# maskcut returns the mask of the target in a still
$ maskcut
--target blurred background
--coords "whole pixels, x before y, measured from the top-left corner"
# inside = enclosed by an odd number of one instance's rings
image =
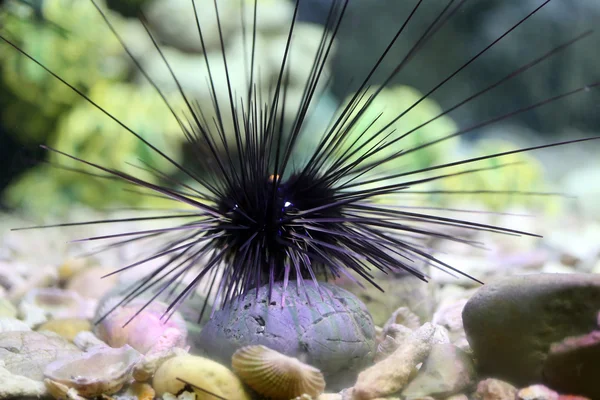
[[[0,207],[34,215],[67,212],[74,203],[96,208],[114,205],[156,206],[156,200],[132,193],[116,182],[70,171],[83,165],[39,150],[39,144],[47,144],[80,158],[127,171],[151,180],[156,178],[127,163],[138,160],[173,177],[178,172],[65,86],[5,44],[0,44]],[[194,163],[177,123],[115,38],[91,2],[78,0],[7,0],[0,2],[0,31],[8,38],[178,161]],[[183,108],[173,80],[137,17],[140,8],[144,11],[148,24],[185,89],[201,106],[212,109],[204,58],[218,64],[221,52],[213,0],[196,0],[207,47],[201,48],[189,0],[96,0],[139,61],[177,109]],[[395,128],[406,131],[491,84],[534,59],[591,28],[600,20],[600,3],[596,0],[554,0],[400,120]],[[376,114],[384,110],[389,119],[403,111],[543,2],[537,0],[469,0],[390,82],[378,100]],[[301,151],[317,141],[331,116],[358,87],[413,7],[413,1],[381,0],[352,0],[340,28],[321,88],[322,96],[314,105]],[[420,151],[401,165],[425,166],[487,153],[598,134],[600,119],[600,91],[593,89],[474,131],[434,149]],[[403,149],[458,130],[599,80],[600,36],[596,33],[428,126]],[[594,197],[600,192],[598,145],[590,143],[547,150],[513,158],[527,163],[519,172],[499,172],[451,182],[452,189],[556,190],[582,196],[577,206],[597,217],[600,213]],[[331,0],[302,0],[291,56],[286,116],[293,117],[322,34]],[[256,60],[262,85],[267,89],[276,78],[294,8],[292,0],[258,0]],[[252,0],[219,0],[219,14],[231,76],[245,76],[244,43],[252,26]],[[381,85],[444,7],[444,2],[426,1],[372,79],[371,86]],[[511,203],[537,200],[504,198],[483,200],[489,207],[506,208]],[[226,95],[224,73],[215,68],[217,92]],[[232,77],[234,89],[242,90],[244,83]]]

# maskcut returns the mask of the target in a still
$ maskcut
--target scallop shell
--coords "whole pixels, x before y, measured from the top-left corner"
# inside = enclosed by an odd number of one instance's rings
[[[253,345],[244,347],[235,352],[232,358],[232,367],[237,374],[244,382],[258,393],[268,398],[278,400],[289,400],[307,394],[314,398],[324,391],[325,383],[323,375],[318,369],[303,363],[295,358],[286,356],[278,352],[261,345]]]

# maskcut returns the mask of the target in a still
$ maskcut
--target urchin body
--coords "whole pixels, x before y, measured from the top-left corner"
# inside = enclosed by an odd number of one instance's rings
[[[311,231],[303,220],[318,217],[343,218],[343,206],[329,208],[322,212],[317,211],[335,201],[334,190],[321,183],[316,177],[293,175],[283,181],[277,175],[261,175],[257,181],[249,182],[246,188],[240,186],[222,199],[219,208],[227,217],[212,233],[231,230],[228,235],[215,241],[218,248],[227,248],[229,253],[227,257],[230,263],[249,254],[254,254],[263,278],[271,276],[273,280],[289,279],[289,267],[287,278],[285,274],[286,266],[292,262],[289,247],[307,251],[306,246],[301,246],[298,238],[310,238],[316,241],[334,245],[335,241],[331,236],[316,230]],[[319,264],[309,256],[302,261],[301,276],[308,277],[310,268],[316,268]],[[336,225],[344,222],[332,223],[334,230]]]

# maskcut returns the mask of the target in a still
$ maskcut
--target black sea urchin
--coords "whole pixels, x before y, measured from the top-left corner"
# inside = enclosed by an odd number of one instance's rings
[[[227,83],[227,104],[220,105],[208,57],[206,63],[216,118],[212,119],[187,95],[148,28],[148,33],[170,72],[187,107],[183,115],[177,112],[124,45],[129,55],[165,101],[166,107],[176,118],[195,155],[194,161],[202,172],[179,163],[126,125],[84,93],[4,37],[4,41],[61,81],[175,167],[195,184],[183,183],[149,166],[144,169],[162,180],[165,184],[156,184],[127,173],[74,157],[57,149],[46,148],[94,168],[104,174],[189,207],[189,211],[146,217],[85,222],[59,225],[66,226],[135,221],[187,221],[167,227],[87,238],[82,240],[118,239],[109,247],[122,246],[142,239],[169,238],[161,247],[149,251],[145,258],[122,268],[118,272],[157,260],[165,261],[131,287],[123,303],[149,290],[156,292],[156,296],[185,282],[184,288],[173,293],[169,310],[173,310],[203,282],[208,282],[208,292],[217,307],[253,288],[280,281],[296,280],[301,289],[304,280],[314,281],[356,274],[377,287],[370,270],[389,272],[406,271],[425,281],[427,276],[417,267],[420,262],[455,273],[469,276],[434,257],[423,243],[423,239],[434,238],[469,243],[463,236],[448,233],[447,227],[519,235],[534,235],[526,232],[404,209],[379,200],[387,196],[406,193],[434,181],[503,166],[478,168],[467,166],[479,161],[593,138],[525,148],[421,168],[386,168],[391,162],[447,140],[589,89],[599,84],[592,83],[458,130],[448,135],[403,149],[403,139],[410,135],[418,135],[421,128],[483,95],[590,34],[586,32],[559,46],[530,60],[515,71],[471,95],[418,126],[399,132],[391,127],[408,112],[457,75],[550,2],[544,2],[444,78],[411,107],[378,129],[371,129],[378,116],[358,136],[349,134],[383,89],[468,1],[449,0],[381,85],[373,90],[371,80],[407,26],[425,5],[423,0],[416,1],[410,14],[400,17],[397,31],[369,73],[360,82],[354,96],[338,112],[312,153],[302,161],[294,157],[302,130],[324,79],[323,71],[348,6],[348,0],[333,0],[329,8],[322,37],[294,119],[287,121],[283,112],[287,99],[289,52],[301,0],[297,1],[276,83],[268,95],[256,90],[257,71],[254,66],[256,24],[249,34],[246,94],[232,91],[218,12],[217,19]],[[190,12],[195,12],[200,44],[204,47],[204,35],[195,4],[191,1]],[[123,42],[100,8],[94,4],[105,18],[109,28]],[[257,0],[247,12],[252,12],[256,23]]]

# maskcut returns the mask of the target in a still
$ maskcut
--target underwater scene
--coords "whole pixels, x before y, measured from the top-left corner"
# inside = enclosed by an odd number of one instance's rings
[[[229,400],[407,400],[600,400],[600,37],[600,1],[587,0],[0,0],[0,399]]]

